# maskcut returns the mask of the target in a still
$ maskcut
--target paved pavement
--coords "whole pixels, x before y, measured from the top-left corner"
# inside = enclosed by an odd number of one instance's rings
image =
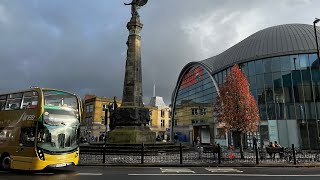
[[[294,180],[302,179],[306,180],[313,179],[320,179],[320,168],[267,168],[253,167],[249,168],[233,167],[135,167],[129,167],[85,166],[79,166],[77,167],[68,167],[35,172],[15,171],[0,171],[0,179],[21,179],[30,180],[28,179],[44,180],[59,179],[57,180],[78,179],[95,179],[93,180],[102,179],[109,179],[113,178],[122,179],[151,179],[153,180],[157,179],[166,180],[172,179],[176,180],[180,179],[187,180],[194,180],[195,178],[203,180],[222,179],[240,179],[253,180],[257,179],[261,180],[268,179],[278,180],[283,179]]]

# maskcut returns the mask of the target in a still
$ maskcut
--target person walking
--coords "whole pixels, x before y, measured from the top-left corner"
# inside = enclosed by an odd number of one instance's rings
[[[257,140],[255,136],[253,136],[253,149],[254,151],[256,147],[257,149]]]

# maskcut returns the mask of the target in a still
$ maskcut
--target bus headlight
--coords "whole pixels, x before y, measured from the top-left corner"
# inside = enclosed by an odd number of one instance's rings
[[[38,156],[41,160],[45,160],[44,154],[42,150],[41,149],[37,149],[37,152]]]

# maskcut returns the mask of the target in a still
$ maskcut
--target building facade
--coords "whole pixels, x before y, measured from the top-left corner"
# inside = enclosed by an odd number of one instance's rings
[[[171,108],[167,106],[164,102],[162,97],[156,96],[152,97],[151,98],[150,103],[146,106],[145,107],[149,109],[150,115],[150,121],[149,125],[151,130],[156,133],[156,137],[155,137],[157,141],[166,141],[170,139],[170,135],[171,115]]]
[[[278,141],[282,146],[289,147],[293,144],[302,149],[319,149],[320,137],[320,81],[319,60],[316,53],[316,48],[315,33],[312,25],[300,24],[285,24],[271,27],[257,32],[220,54],[202,61],[189,63],[182,70],[180,74],[172,97],[173,111],[173,119],[177,121],[177,127],[173,129],[171,133],[179,135],[184,142],[193,142],[196,136],[200,136],[201,143],[212,143],[216,142],[224,145],[233,144],[232,136],[225,132],[221,125],[216,123],[213,110],[213,105],[219,95],[219,85],[224,83],[227,75],[234,64],[238,64],[247,77],[250,84],[250,90],[254,97],[259,107],[260,113],[260,121],[258,127],[258,132],[252,134],[248,134],[246,140],[249,147],[252,142],[252,135],[258,139],[259,146],[263,146],[271,141]],[[320,42],[320,29],[317,28],[318,41]],[[207,115],[198,114],[206,109]]]
[[[83,111],[83,119],[81,123],[81,137],[85,137],[88,141],[103,141],[103,139],[106,129],[105,129],[107,125],[107,131],[109,131],[109,126],[110,120],[109,116],[106,123],[105,113],[105,109],[106,111],[108,105],[109,105],[115,101],[111,98],[105,97],[98,97],[95,95],[85,95],[84,102]],[[116,100],[119,108],[121,104],[121,100]],[[108,115],[110,115],[109,112]]]

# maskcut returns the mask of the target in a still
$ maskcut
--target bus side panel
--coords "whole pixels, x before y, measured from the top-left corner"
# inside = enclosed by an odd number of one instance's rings
[[[31,157],[13,156],[14,161],[13,159],[11,166],[12,169],[29,170],[42,170],[47,167],[49,166],[56,167],[62,167],[68,164],[78,165],[79,157],[79,152],[78,151],[68,154],[58,155],[54,155],[44,154],[45,158],[45,161],[41,160],[37,157],[29,158]]]

